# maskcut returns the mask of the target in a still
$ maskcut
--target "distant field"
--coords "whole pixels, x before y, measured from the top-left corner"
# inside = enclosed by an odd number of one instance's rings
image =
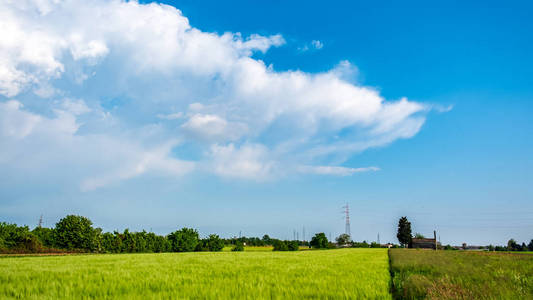
[[[430,251],[420,250],[390,249],[391,269],[393,273],[394,293],[397,298],[414,299],[426,298],[435,299],[533,299],[533,255],[529,254],[452,251]]]
[[[246,246],[244,247],[245,251],[273,251],[273,247],[271,246]],[[225,246],[222,251],[231,251],[233,248],[233,246]],[[309,250],[311,249],[307,246],[300,246],[299,249],[302,250]]]
[[[272,251],[274,247],[270,246],[246,246],[244,247],[245,251]],[[225,246],[222,251],[231,251],[233,248],[233,246]]]
[[[387,251],[383,249],[341,249],[335,250],[288,252],[254,251],[246,252],[135,254],[59,256],[35,257],[0,257],[0,299],[60,299],[105,298],[140,299],[153,298],[267,299],[338,298],[353,298],[392,299],[389,290],[390,280]]]

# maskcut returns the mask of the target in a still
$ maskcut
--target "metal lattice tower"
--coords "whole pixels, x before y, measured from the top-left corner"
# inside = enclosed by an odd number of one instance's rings
[[[349,205],[347,204],[342,208],[346,209],[344,210],[346,223],[345,226],[345,234],[351,236],[350,227],[350,220],[349,209]]]

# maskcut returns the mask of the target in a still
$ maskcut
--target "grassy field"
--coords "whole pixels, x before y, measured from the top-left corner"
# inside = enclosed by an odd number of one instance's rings
[[[290,252],[254,251],[250,252],[186,253],[95,255],[32,257],[0,257],[0,299],[61,299],[106,298],[140,299],[167,298],[281,299],[322,298],[351,298],[392,299],[389,290],[390,280],[387,251],[383,249],[342,249],[338,250]]]
[[[270,251],[274,250],[272,246],[246,246],[245,245],[244,250],[248,252],[253,251],[259,251],[261,252]],[[232,250],[235,247],[233,246],[225,246],[222,251],[223,251],[227,252]]]
[[[527,254],[494,253],[480,252],[446,251],[410,250],[402,249],[390,249],[391,269],[393,273],[394,292],[395,298],[414,299],[429,298],[427,299],[533,299],[533,255]]]

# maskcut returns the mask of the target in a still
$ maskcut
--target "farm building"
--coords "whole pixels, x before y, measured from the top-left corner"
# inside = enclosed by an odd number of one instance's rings
[[[411,248],[418,248],[435,249],[436,239],[426,238],[413,238],[411,244]],[[440,243],[437,243],[437,244],[439,248],[441,247]]]

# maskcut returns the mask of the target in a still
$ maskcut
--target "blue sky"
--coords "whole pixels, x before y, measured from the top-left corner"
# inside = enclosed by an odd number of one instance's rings
[[[0,218],[5,221],[34,226],[41,214],[49,227],[70,212],[86,216],[105,230],[144,229],[164,234],[183,226],[197,227],[201,234],[272,236],[291,239],[295,230],[336,236],[344,231],[342,205],[350,203],[353,239],[394,241],[397,219],[406,214],[412,222],[414,231],[429,235],[436,229],[443,243],[504,244],[510,237],[524,242],[533,238],[532,114],[533,108],[533,23],[527,14],[532,8],[528,2],[495,3],[479,2],[457,3],[317,1],[232,1],[231,5],[217,1],[167,1],[150,3],[95,0],[91,1],[48,1],[1,4],[0,84]]]

